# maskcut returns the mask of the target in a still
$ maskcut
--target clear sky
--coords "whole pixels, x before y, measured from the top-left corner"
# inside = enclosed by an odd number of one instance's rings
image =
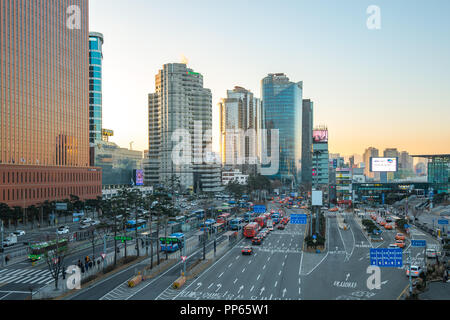
[[[212,89],[216,149],[218,140],[218,101],[226,95],[226,91],[237,85],[247,88],[260,97],[260,80],[269,73],[283,72],[293,81],[303,81],[303,96],[315,102],[314,124],[329,126],[329,151],[343,155],[362,154],[369,145],[381,149],[392,147],[412,153],[450,153],[450,1],[446,0],[340,0],[292,0],[225,0],[169,0],[165,1],[141,0],[90,0],[90,31],[102,32],[105,38],[103,68],[103,128],[114,129],[115,135],[111,140],[127,148],[132,140],[134,150],[148,149],[147,94],[154,91],[155,76],[164,63],[181,62],[182,55],[187,57],[189,67],[203,74],[205,87]],[[381,11],[381,30],[368,30],[366,23],[369,16],[366,11],[369,5],[377,5]]]

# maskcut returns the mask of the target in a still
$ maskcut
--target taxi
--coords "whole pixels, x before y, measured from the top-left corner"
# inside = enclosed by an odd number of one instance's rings
[[[395,237],[396,240],[405,240],[405,235],[401,233],[397,233]]]

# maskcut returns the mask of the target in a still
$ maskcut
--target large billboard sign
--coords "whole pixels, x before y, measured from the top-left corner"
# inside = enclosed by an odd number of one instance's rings
[[[328,143],[328,130],[313,130],[313,143]]]
[[[135,178],[135,182],[136,186],[140,186],[144,185],[144,171],[140,169],[134,171],[136,172]]]
[[[396,172],[398,169],[398,158],[394,157],[371,157],[370,160],[370,171],[373,172]]]

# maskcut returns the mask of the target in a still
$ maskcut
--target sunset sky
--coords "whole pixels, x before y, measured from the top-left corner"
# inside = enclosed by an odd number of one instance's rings
[[[248,88],[260,98],[260,80],[269,73],[283,72],[293,81],[303,81],[303,97],[312,99],[315,105],[314,124],[329,126],[329,152],[343,155],[362,154],[367,147],[372,146],[383,150],[391,146],[414,154],[435,153],[450,153],[450,1],[361,0],[321,1],[226,0],[159,1],[147,0],[90,0],[90,31],[102,32],[105,38],[103,68],[103,127],[114,130],[115,136],[111,140],[126,148],[132,140],[134,150],[148,149],[147,94],[155,91],[155,76],[164,63],[180,62],[184,55],[188,60],[188,67],[203,74],[205,87],[212,89],[214,114],[215,146],[218,150],[218,101],[236,85]],[[370,4],[381,8],[381,30],[369,30],[365,24],[369,16],[365,11]]]

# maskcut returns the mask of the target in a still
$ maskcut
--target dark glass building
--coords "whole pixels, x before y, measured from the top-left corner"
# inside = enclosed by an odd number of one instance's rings
[[[291,82],[285,74],[281,73],[270,74],[262,80],[261,96],[263,101],[263,106],[265,113],[267,130],[274,129],[279,129],[279,172],[269,178],[275,179],[296,181],[301,159],[302,137],[302,82]],[[272,154],[271,146],[268,154]]]
[[[312,183],[312,143],[313,121],[313,102],[309,99],[303,100],[302,125],[302,147],[301,170],[301,183]]]

